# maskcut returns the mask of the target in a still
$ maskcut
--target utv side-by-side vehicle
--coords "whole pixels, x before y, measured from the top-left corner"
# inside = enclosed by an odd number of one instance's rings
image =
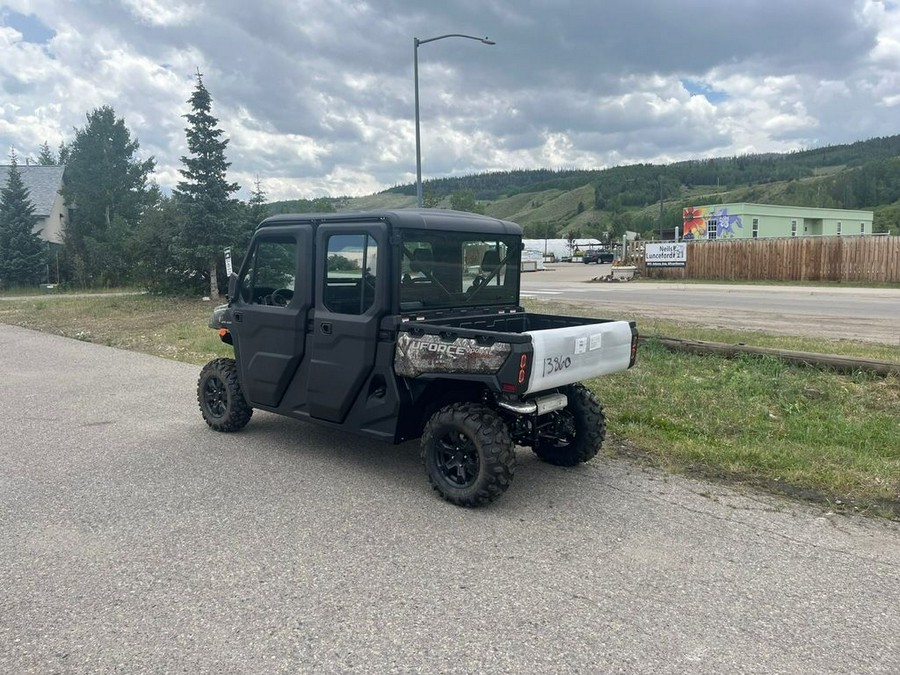
[[[421,437],[422,456],[431,485],[446,499],[463,507],[485,504],[500,496],[510,485],[516,464],[515,445],[527,446],[548,463],[568,466],[593,459],[605,438],[605,420],[600,404],[580,381],[629,368],[635,360],[638,333],[633,322],[528,313],[519,305],[522,229],[514,223],[472,214],[441,210],[404,210],[346,214],[280,215],[265,220],[256,231],[240,270],[229,278],[228,304],[217,307],[209,324],[234,348],[234,358],[217,358],[203,367],[198,384],[198,399],[204,420],[214,430],[231,432],[244,428],[256,408],[396,443]]]

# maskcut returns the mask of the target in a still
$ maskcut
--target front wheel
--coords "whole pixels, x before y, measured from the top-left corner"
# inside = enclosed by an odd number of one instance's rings
[[[590,390],[580,384],[573,384],[560,389],[568,398],[567,408],[547,414],[548,420],[541,425],[537,443],[533,450],[541,460],[559,466],[571,466],[588,461],[598,454],[605,437],[606,424],[602,408]]]
[[[426,424],[422,438],[422,456],[431,485],[444,499],[461,506],[478,506],[486,504],[500,497],[511,484],[515,468],[515,452],[507,427],[501,418],[486,406],[473,403],[454,403],[436,412]]]
[[[233,432],[242,429],[250,420],[253,410],[247,403],[241,390],[235,360],[228,358],[219,358],[209,362],[202,370],[199,378],[197,396],[202,415],[207,424],[216,431]]]

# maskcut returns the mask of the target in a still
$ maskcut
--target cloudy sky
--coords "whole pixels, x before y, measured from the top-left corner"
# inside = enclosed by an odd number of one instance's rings
[[[900,133],[900,5],[894,0],[348,0],[1,0],[0,5],[0,146],[34,156],[45,139],[54,148],[85,123],[86,111],[110,104],[157,163],[156,182],[170,189],[179,178],[180,157],[186,153],[183,118],[198,68],[213,99],[213,111],[229,139],[230,179],[240,182],[246,198],[257,176],[270,199],[368,194],[415,179],[413,40],[454,33],[491,37],[496,46],[453,37],[418,47],[424,177],[523,168],[597,168],[639,162],[661,162],[751,152],[786,151]]]

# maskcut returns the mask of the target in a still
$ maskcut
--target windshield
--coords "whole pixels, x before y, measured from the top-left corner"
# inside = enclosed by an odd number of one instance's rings
[[[437,308],[480,305],[515,305],[518,301],[521,239],[514,235],[483,235],[475,233],[416,230],[404,230],[401,252],[399,300],[401,312]]]

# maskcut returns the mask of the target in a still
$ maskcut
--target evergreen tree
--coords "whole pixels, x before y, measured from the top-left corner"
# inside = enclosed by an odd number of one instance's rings
[[[133,236],[129,241],[129,251],[131,258],[135,260],[135,276],[153,293],[196,295],[205,292],[205,286],[184,258],[180,238],[185,226],[186,218],[182,202],[177,197],[165,197],[154,187],[155,200],[146,210]]]
[[[40,153],[38,157],[38,164],[42,166],[52,166],[57,164],[57,159],[51,150],[46,140],[41,146]]]
[[[39,283],[44,274],[46,266],[45,245],[33,229],[37,219],[34,214],[34,206],[17,166],[17,159],[13,152],[7,182],[0,192],[0,283],[6,286],[35,285]]]
[[[136,158],[140,143],[132,137],[122,118],[117,118],[112,107],[104,106],[87,114],[87,126],[78,130],[68,151],[66,181],[62,193],[71,211],[64,235],[67,256],[73,263],[84,286],[98,282],[113,286],[127,280],[130,265],[123,255],[123,244],[130,236],[149,200],[147,178],[155,163],[152,158],[142,161]]]
[[[68,161],[70,150],[69,146],[64,143],[66,142],[61,142],[58,147],[57,164],[60,165],[66,165]]]
[[[238,226],[234,232],[229,245],[231,249],[232,260],[235,267],[239,266],[249,247],[249,243],[256,228],[262,221],[270,215],[270,210],[266,200],[266,194],[262,187],[258,175],[250,198],[246,203],[239,203],[241,216],[236,219]]]
[[[248,202],[248,207],[251,224],[251,231],[269,215],[269,211],[266,199],[266,194],[262,187],[259,177],[257,176],[250,200]]]
[[[211,97],[202,80],[202,75],[198,71],[196,87],[189,100],[191,112],[185,115],[190,125],[185,129],[190,157],[181,157],[184,168],[179,171],[185,179],[179,182],[175,193],[187,208],[187,219],[182,236],[182,243],[192,251],[197,271],[208,275],[210,297],[215,300],[219,298],[217,266],[223,249],[233,243],[235,223],[241,221],[237,216],[236,201],[230,196],[239,189],[239,184],[226,181],[226,172],[230,164],[225,157],[225,149],[229,141],[218,127],[218,119],[211,114]]]

